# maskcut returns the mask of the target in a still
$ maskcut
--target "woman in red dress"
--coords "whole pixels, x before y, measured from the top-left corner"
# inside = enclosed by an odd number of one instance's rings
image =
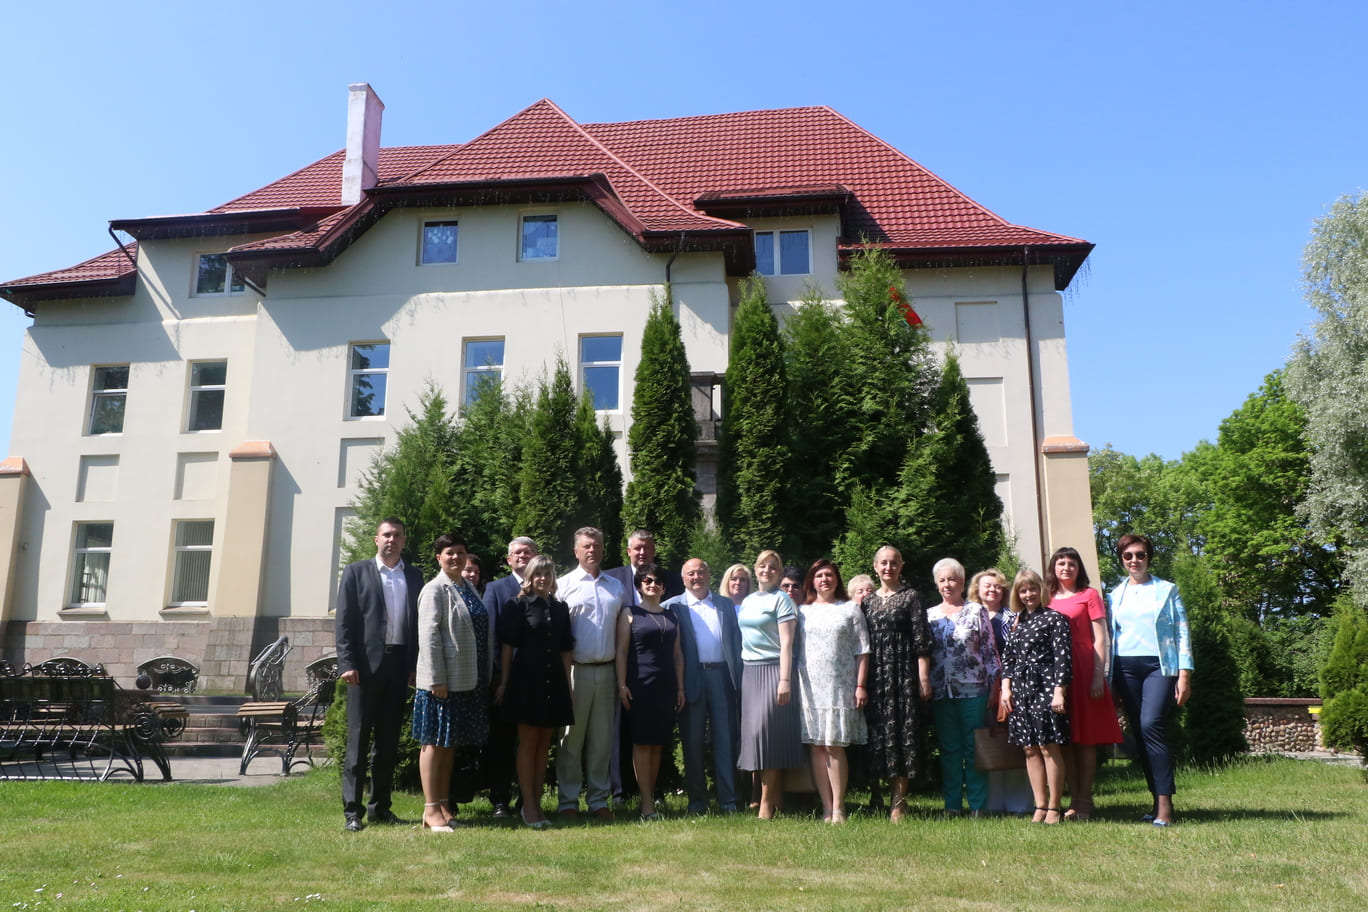
[[[1121,743],[1122,735],[1106,678],[1110,647],[1106,609],[1097,590],[1092,589],[1079,552],[1070,546],[1055,551],[1047,564],[1045,578],[1049,599],[1048,606],[1064,615],[1069,620],[1072,646],[1072,683],[1068,690],[1068,709],[1071,736],[1063,751],[1071,806],[1064,819],[1084,821],[1089,819],[1093,809],[1092,793],[1096,767],[1096,745]]]

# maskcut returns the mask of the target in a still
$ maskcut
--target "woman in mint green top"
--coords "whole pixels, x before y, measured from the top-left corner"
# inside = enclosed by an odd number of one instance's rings
[[[737,617],[742,636],[743,673],[741,699],[741,728],[739,769],[760,771],[761,786],[759,816],[762,820],[774,817],[782,802],[782,770],[802,766],[801,718],[792,679],[798,611],[794,602],[777,588],[782,572],[782,560],[775,551],[761,552],[754,567],[758,588],[742,602]]]

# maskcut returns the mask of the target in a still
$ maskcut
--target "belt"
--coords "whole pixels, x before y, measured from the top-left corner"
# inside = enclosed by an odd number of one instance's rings
[[[403,644],[386,644],[384,648],[384,654],[388,655],[401,653],[406,650],[406,646]]]
[[[707,663],[699,663],[699,668],[706,670],[724,669],[727,666],[722,662],[709,662]]]
[[[610,659],[608,660],[589,662],[573,662],[573,665],[578,666],[597,666],[610,665],[615,663],[615,659]]]

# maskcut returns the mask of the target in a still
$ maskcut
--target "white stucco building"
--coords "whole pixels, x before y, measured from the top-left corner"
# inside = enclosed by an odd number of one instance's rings
[[[578,124],[545,99],[462,145],[381,148],[379,101],[366,85],[349,96],[348,147],[207,213],[111,221],[121,247],[69,269],[6,282],[0,294],[34,318],[24,341],[10,456],[0,468],[0,583],[4,657],[16,663],[69,653],[104,661],[117,675],[167,651],[202,663],[208,686],[235,687],[254,648],[287,631],[306,661],[331,650],[330,619],[341,532],[359,473],[391,438],[429,377],[458,402],[485,371],[513,382],[533,379],[562,352],[617,430],[625,430],[648,301],[670,280],[694,372],[724,372],[738,279],[759,268],[776,307],[798,300],[809,281],[832,293],[843,261],[864,243],[882,244],[904,265],[909,299],[937,338],[957,346],[1020,551],[1034,565],[1049,547],[1092,542],[1085,447],[1073,438],[1061,295],[1093,247],[1083,240],[1009,224],[829,108],[803,108],[615,124]]]

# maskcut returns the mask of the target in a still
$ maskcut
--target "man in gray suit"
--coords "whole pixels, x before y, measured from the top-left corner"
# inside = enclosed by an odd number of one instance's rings
[[[346,831],[362,830],[364,812],[371,823],[401,823],[391,809],[391,795],[404,707],[416,668],[418,651],[417,600],[424,583],[420,570],[405,565],[401,557],[406,540],[403,521],[393,517],[380,521],[375,535],[376,557],[348,565],[344,570],[337,599],[335,623],[339,678],[347,684],[348,733],[341,777]],[[362,803],[368,768],[371,776],[371,799],[368,805]]]
[[[709,807],[704,766],[705,731],[710,723],[712,732],[714,769],[720,807],[725,812],[741,810],[736,785],[736,764],[739,746],[739,699],[742,673],[741,638],[735,607],[729,599],[710,592],[710,570],[704,561],[695,557],[684,563],[682,576],[686,592],[666,602],[676,610],[684,661],[685,706],[679,717],[689,812],[704,815]]]

